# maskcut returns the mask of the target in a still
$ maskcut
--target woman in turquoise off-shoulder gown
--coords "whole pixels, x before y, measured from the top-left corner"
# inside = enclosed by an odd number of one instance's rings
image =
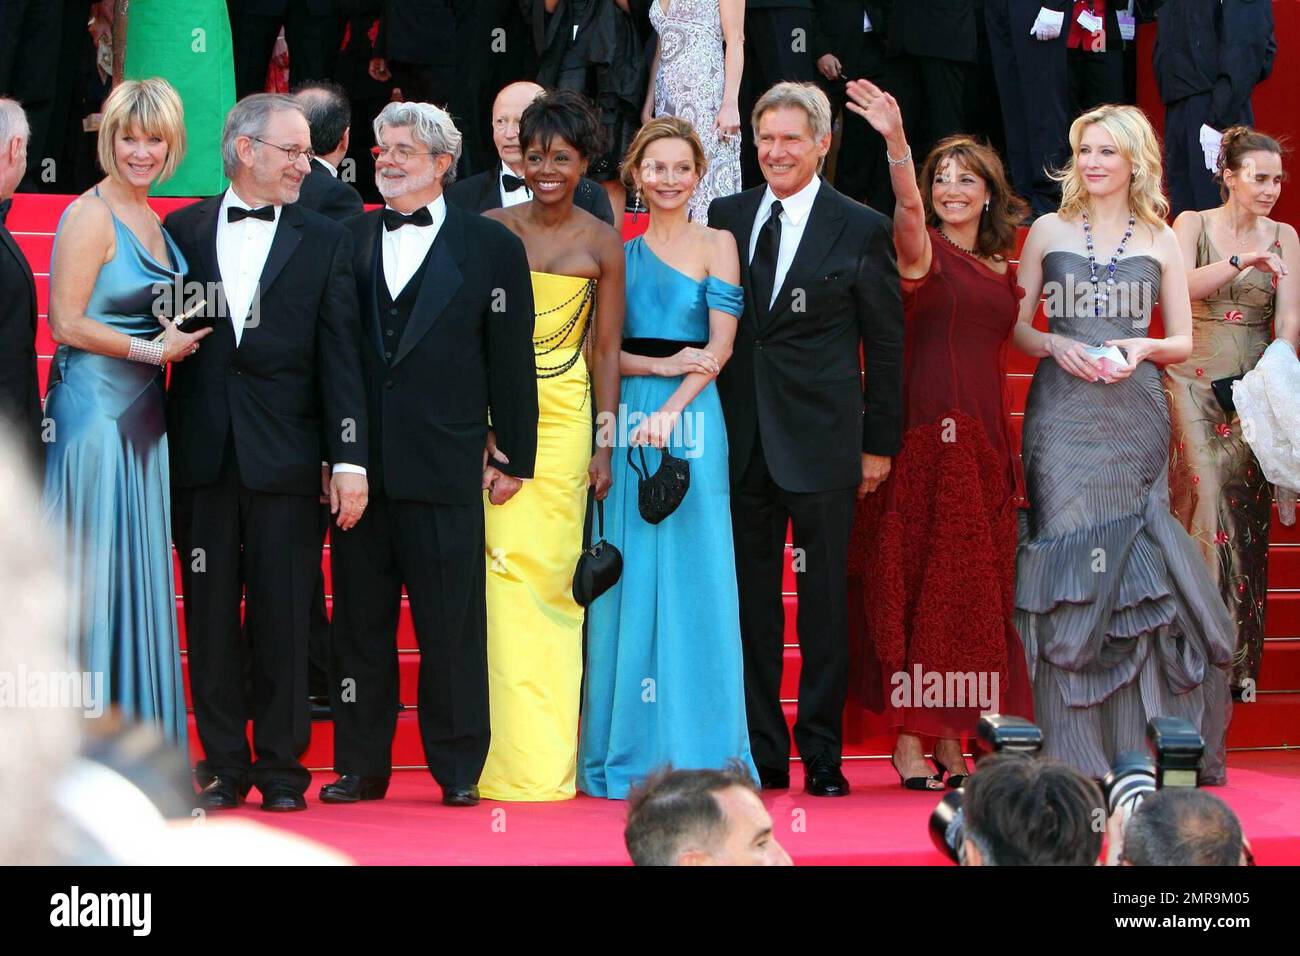
[[[164,408],[164,363],[193,353],[206,330],[188,335],[170,327],[161,343],[151,343],[161,330],[154,303],[168,317],[176,313],[160,295],[174,295],[187,261],[146,204],[147,189],[168,167],[169,152],[183,152],[184,132],[179,97],[161,80],[120,84],[106,103],[101,137],[110,141],[117,167],[89,193],[69,206],[60,221],[52,257],[51,330],[61,342],[53,359],[45,409],[46,464],[43,500],[44,518],[55,539],[67,592],[67,629],[70,659],[77,670],[91,674],[103,696],[127,721],[153,723],[172,745],[186,748],[186,717],[177,635],[169,508],[169,465]],[[150,120],[160,128],[139,129]]]
[[[626,303],[620,403],[611,491],[605,503],[605,537],[623,553],[622,579],[589,607],[586,682],[579,743],[578,788],[589,795],[621,799],[651,772],[669,764],[677,768],[720,768],[736,759],[758,780],[750,753],[744,698],[741,639],[730,511],[727,438],[721,405],[713,378],[734,337],[734,318],[744,314],[734,240],[727,234],[685,221],[688,195],[672,195],[668,209],[653,189],[644,189],[652,224],[649,232],[626,243]],[[666,428],[668,451],[690,462],[690,486],[680,506],[657,526],[645,522],[638,509],[638,476],[628,464],[628,441],[656,440],[639,421],[674,405],[705,381]],[[672,162],[676,153],[691,156],[692,143],[671,117],[644,126],[629,155]],[[667,243],[678,263],[709,273],[698,279],[669,264],[650,247],[656,236],[671,235],[677,227],[681,238]],[[657,469],[661,453],[654,447],[644,449],[649,468]],[[708,366],[712,375],[692,372]]]

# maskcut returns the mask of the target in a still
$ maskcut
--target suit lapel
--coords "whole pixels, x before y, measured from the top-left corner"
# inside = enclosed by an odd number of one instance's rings
[[[236,347],[233,325],[224,296],[224,281],[221,274],[217,252],[217,230],[224,193],[202,201],[194,219],[194,245],[205,282],[215,283],[219,291],[220,309],[217,302],[209,302],[208,309],[217,309],[217,320],[213,323],[214,335],[219,335],[225,340],[223,346],[233,353]]]
[[[359,283],[359,303],[362,310],[362,319],[369,337],[379,356],[383,358],[383,348],[379,324],[378,283],[385,281],[382,274],[382,237],[383,229],[381,212],[367,213],[369,235],[362,238],[361,243],[359,267],[356,272]]]
[[[38,309],[36,288],[33,274],[28,262],[18,246],[16,241],[6,227],[0,225],[0,243],[12,254],[25,278],[28,288],[31,305],[31,320],[33,329],[35,328],[36,314]]]
[[[736,236],[740,261],[742,285],[747,305],[744,313],[757,328],[757,306],[753,291],[749,257],[749,247],[759,204],[765,191],[765,187],[756,187],[743,194],[738,213],[739,219],[733,234]]]
[[[391,364],[397,365],[429,331],[456,294],[464,281],[460,266],[465,259],[465,243],[462,217],[469,214],[447,203],[446,217],[432,246],[422,273],[418,278],[420,286],[412,311]]]
[[[492,209],[502,208],[500,189],[500,169],[499,165],[492,170],[483,174],[484,181],[478,206],[480,212]]]
[[[264,297],[301,242],[302,212],[295,204],[282,206],[274,238],[260,277],[258,287],[260,295]]]
[[[771,308],[768,318],[769,325],[780,315],[791,307],[794,289],[806,286],[816,269],[831,251],[843,227],[844,217],[835,200],[832,188],[824,180],[819,188],[803,232],[799,246]]]

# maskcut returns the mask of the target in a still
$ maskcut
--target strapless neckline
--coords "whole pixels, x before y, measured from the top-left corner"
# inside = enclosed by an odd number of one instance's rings
[[[1152,255],[1143,253],[1123,257],[1117,260],[1117,267],[1126,263],[1142,259],[1147,259],[1154,262],[1163,270],[1163,263],[1156,257]],[[1044,254],[1044,258],[1051,255],[1070,255],[1088,262],[1088,256],[1071,250],[1051,250]],[[1098,259],[1098,264],[1099,270],[1105,267],[1103,262]]]

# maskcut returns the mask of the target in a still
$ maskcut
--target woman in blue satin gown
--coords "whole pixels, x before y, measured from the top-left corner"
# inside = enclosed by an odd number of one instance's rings
[[[150,185],[174,170],[185,150],[181,101],[165,81],[152,79],[122,83],[106,100],[99,138],[99,160],[109,175],[65,210],[56,235],[51,272],[50,327],[58,346],[51,370],[45,410],[46,469],[43,514],[54,536],[68,592],[67,621],[70,660],[101,683],[103,695],[125,720],[154,722],[168,742],[186,748],[186,718],[177,635],[170,525],[169,470],[164,411],[165,364],[193,353],[209,328],[187,335],[154,314],[170,315],[186,262],[146,202]]]
[[[714,379],[730,353],[743,302],[736,245],[730,234],[688,221],[689,196],[706,169],[703,148],[687,121],[665,116],[645,125],[633,143],[624,166],[624,183],[641,191],[650,210],[650,229],[625,245],[627,302],[621,365],[620,421],[598,423],[598,441],[614,441],[613,482],[605,506],[605,537],[623,553],[621,581],[593,602],[588,612],[588,655],[579,747],[578,788],[589,795],[620,799],[654,770],[670,764],[679,769],[718,768],[737,760],[756,781],[745,712],[737,588],[730,514],[727,435]],[[628,444],[644,445],[648,467],[658,468],[661,447],[690,462],[690,487],[680,506],[657,526],[645,522],[638,510],[638,478],[628,463]]]

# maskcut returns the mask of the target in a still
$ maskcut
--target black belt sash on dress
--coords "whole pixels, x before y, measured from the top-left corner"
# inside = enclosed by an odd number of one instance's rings
[[[676,354],[684,348],[689,348],[703,349],[708,345],[708,341],[685,341],[655,338],[634,338],[625,338],[621,346],[623,351],[637,355],[656,358],[665,358]]]

